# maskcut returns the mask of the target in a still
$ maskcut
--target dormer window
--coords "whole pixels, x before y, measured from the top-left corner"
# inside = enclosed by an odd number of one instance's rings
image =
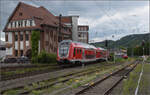
[[[22,28],[23,24],[23,21],[20,21],[20,25]]]
[[[14,22],[15,24],[15,29],[17,25],[16,22],[16,21]]]
[[[19,20],[18,22],[18,26],[19,28],[21,24]]]
[[[16,21],[16,26],[18,29],[18,21]]]
[[[24,24],[25,28],[27,25],[27,21],[25,19]]]
[[[14,23],[10,22],[11,27],[12,29],[13,24]]]
[[[22,16],[22,13],[20,11],[19,16]]]
[[[30,26],[34,25],[33,24],[31,19],[30,22]]]

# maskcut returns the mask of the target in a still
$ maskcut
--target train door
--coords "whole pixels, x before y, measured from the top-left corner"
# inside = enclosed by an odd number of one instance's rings
[[[76,48],[76,59],[82,59],[82,52],[81,48]]]
[[[84,61],[85,57],[85,52],[83,48],[82,50],[82,58]]]

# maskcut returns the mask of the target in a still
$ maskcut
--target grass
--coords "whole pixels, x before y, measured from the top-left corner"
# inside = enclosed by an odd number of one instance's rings
[[[10,75],[21,74],[30,72],[35,71],[40,71],[48,69],[51,70],[49,69],[53,69],[53,67],[49,66],[45,67],[38,67],[30,68],[18,69],[13,71],[9,71],[1,72],[1,75],[8,75],[6,76]]]
[[[79,87],[88,83],[91,84],[94,82],[90,82],[96,78],[101,76],[106,73],[111,72],[125,65],[126,64],[122,64],[118,66],[111,66],[113,65],[108,66],[102,65],[100,66],[102,67],[98,69],[100,70],[96,72],[91,74],[86,75],[71,79],[70,80],[63,83],[59,83],[48,88],[43,90],[34,90],[29,94],[34,95],[41,95],[41,94],[46,92],[47,93],[53,93],[51,92],[56,91],[60,89],[65,88],[68,86],[71,86],[72,89]],[[29,89],[36,88],[42,86],[44,86],[58,80],[63,80],[66,78],[59,78],[55,80],[48,80],[37,83],[32,83],[32,85],[28,85],[23,88],[25,89],[20,89],[19,91],[23,90],[27,91],[25,90],[31,90]],[[97,65],[90,67],[91,66],[87,67],[84,68],[87,68],[82,70],[82,71],[87,70],[92,70],[97,68],[100,67],[99,65]],[[13,93],[13,91],[7,91],[6,92],[6,95],[14,95],[12,94],[7,94],[8,93]],[[110,62],[106,64],[108,64],[113,64],[113,62]],[[105,64],[107,63],[105,62],[102,62],[102,64]],[[17,89],[17,93],[16,91],[15,89],[14,92],[16,92],[17,94],[18,90]],[[72,73],[71,71],[70,74]]]
[[[59,89],[66,88],[65,90],[71,88],[69,89],[74,89],[79,87],[82,86],[87,85],[85,84],[92,85],[93,84],[93,80],[100,77],[101,76],[102,76],[107,73],[112,72],[118,68],[122,67],[123,65],[119,66],[117,66],[105,69],[103,69],[94,73],[82,76],[72,79],[66,82],[61,85],[62,87],[63,88],[59,88]],[[49,89],[51,89],[50,87],[47,92],[45,89],[46,94],[47,93],[52,93],[54,90],[49,91]],[[64,89],[63,89],[62,94],[64,90]],[[70,88],[67,88],[68,86]],[[59,90],[57,89],[55,89],[55,90]],[[58,93],[60,93],[59,91]]]
[[[150,73],[150,64],[144,64],[143,73],[140,84],[139,89],[138,95],[150,95],[150,80],[149,82],[150,78],[150,75],[149,77]]]
[[[146,61],[148,63],[150,63],[150,56],[149,56]]]
[[[140,73],[141,72],[142,64],[141,64],[137,65],[137,66],[133,72],[131,72],[128,79],[123,81],[123,95],[134,95],[137,85]]]
[[[116,57],[115,62],[119,62],[117,63],[121,62],[132,61],[136,60],[134,59],[136,58],[130,58],[130,57],[127,59],[121,58],[117,58]]]
[[[20,91],[16,90],[10,90],[6,92],[2,95],[18,95],[18,92]]]

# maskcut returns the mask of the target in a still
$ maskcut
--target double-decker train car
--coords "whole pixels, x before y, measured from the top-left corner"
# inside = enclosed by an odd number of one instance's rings
[[[103,48],[99,47],[98,46],[96,55],[99,61],[100,60],[107,60],[109,58],[109,54],[108,50],[107,50]]]
[[[73,41],[69,40],[62,40],[64,41],[60,42],[57,50],[57,62],[60,63],[85,63],[92,62],[105,58],[103,54],[105,54],[104,50],[103,50],[100,48],[96,48],[95,46],[83,43]]]

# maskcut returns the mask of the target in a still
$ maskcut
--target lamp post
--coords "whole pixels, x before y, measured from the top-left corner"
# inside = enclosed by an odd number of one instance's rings
[[[115,43],[114,45],[114,64],[115,62]],[[112,35],[112,38],[114,38],[114,35]]]

